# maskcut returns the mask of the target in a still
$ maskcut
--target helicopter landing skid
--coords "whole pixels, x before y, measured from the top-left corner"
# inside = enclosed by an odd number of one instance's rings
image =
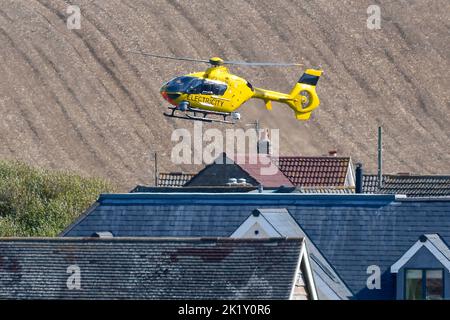
[[[237,122],[228,120],[227,121],[227,117],[231,116],[231,113],[222,112],[214,111],[208,111],[200,109],[193,108],[189,108],[185,111],[180,110],[175,107],[169,107],[171,114],[164,112],[164,116],[169,117],[181,119],[199,121],[208,122],[212,122],[230,124],[234,124]],[[208,118],[208,115],[220,116],[224,119]],[[176,115],[175,114],[176,111],[184,112],[184,116]],[[197,116],[197,114],[201,114],[203,116]]]

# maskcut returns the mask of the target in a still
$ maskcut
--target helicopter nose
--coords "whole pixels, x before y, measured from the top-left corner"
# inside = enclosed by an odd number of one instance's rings
[[[167,92],[162,90],[160,92],[163,98],[166,100],[170,102],[168,96]]]
[[[180,95],[180,93],[172,93],[162,90],[161,89],[161,94],[165,100],[174,105],[176,105],[176,102],[173,100],[176,100]]]
[[[161,94],[164,99],[170,103],[173,104],[173,99],[172,101],[171,96],[168,92],[164,91],[161,91]]]

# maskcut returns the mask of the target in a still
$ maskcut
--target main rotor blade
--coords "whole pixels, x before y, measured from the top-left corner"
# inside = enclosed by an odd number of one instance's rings
[[[224,64],[229,65],[252,66],[270,66],[281,67],[298,66],[302,66],[302,64],[295,63],[291,63],[265,62],[256,62],[234,61],[218,61],[217,65]],[[185,57],[179,57],[160,55],[154,54],[138,51],[125,51],[127,52],[140,55],[159,58],[174,60],[181,61],[188,61],[193,62],[206,63],[216,65],[212,60],[198,59],[191,58]]]
[[[287,63],[267,62],[255,62],[235,61],[223,61],[223,64],[232,65],[251,66],[273,66],[280,67],[299,66],[303,66],[303,64],[293,63]]]
[[[208,60],[196,59],[184,57],[178,57],[159,55],[142,52],[136,51],[127,51],[127,52],[135,54],[137,54],[145,56],[160,58],[174,60],[187,61],[205,63],[210,63],[210,61]]]

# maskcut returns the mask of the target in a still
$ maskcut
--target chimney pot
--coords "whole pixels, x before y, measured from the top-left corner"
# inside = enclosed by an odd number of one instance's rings
[[[329,156],[332,156],[336,157],[337,155],[337,150],[330,150],[329,152]]]
[[[112,233],[113,232],[107,231],[104,231],[100,232],[94,232],[91,236],[91,237],[96,238],[112,238],[114,237]]]
[[[242,178],[238,179],[238,184],[246,185],[246,179],[245,178]]]

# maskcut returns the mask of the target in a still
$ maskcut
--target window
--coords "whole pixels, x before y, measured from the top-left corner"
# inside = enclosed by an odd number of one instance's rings
[[[429,300],[439,300],[443,299],[443,271],[441,270],[426,270],[426,299]]]
[[[187,76],[183,76],[171,80],[165,85],[161,89],[161,91],[170,92],[183,92],[190,86],[193,81],[197,80],[198,79],[193,77]]]
[[[406,269],[405,272],[405,284],[406,286],[405,299],[410,300],[439,300],[443,299],[443,269],[429,269],[425,270],[421,269]]]
[[[224,94],[227,88],[227,85],[223,83],[207,80],[196,79],[196,80],[191,82],[189,87],[187,91],[187,93],[192,94],[202,94],[219,95],[219,96]]]

